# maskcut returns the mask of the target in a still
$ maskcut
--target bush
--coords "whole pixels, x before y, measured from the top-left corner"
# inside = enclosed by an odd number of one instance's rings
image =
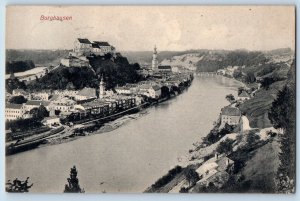
[[[175,178],[175,176],[181,172],[182,172],[182,168],[181,166],[177,166],[173,168],[174,169],[169,170],[169,172],[164,176],[156,181],[152,186],[152,188],[156,188],[157,189],[162,187],[168,183],[174,178]]]
[[[220,143],[216,149],[216,150],[218,153],[222,153],[229,154],[232,150],[233,147],[232,146],[235,141],[236,140],[233,140],[229,138],[227,138],[227,139],[221,142]]]

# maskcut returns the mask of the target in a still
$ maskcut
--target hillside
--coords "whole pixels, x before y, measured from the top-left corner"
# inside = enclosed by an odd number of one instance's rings
[[[113,88],[117,85],[123,85],[126,83],[133,83],[138,81],[142,78],[137,74],[136,70],[140,68],[138,64],[129,64],[128,60],[125,57],[119,56],[114,60],[110,57],[93,57],[89,58],[90,62],[90,66],[86,67],[67,67],[61,66],[54,70],[50,72],[42,78],[30,84],[29,84],[28,88],[33,89],[81,89],[85,87],[90,87],[94,88],[99,86],[99,79],[100,75],[104,75],[104,80],[106,81],[107,85],[106,84],[107,89]]]
[[[7,50],[6,51],[6,60],[7,62],[14,61],[22,61],[31,60],[35,64],[47,66],[51,66],[51,65],[55,66],[59,64],[61,59],[69,54],[69,50],[19,50],[9,49]]]

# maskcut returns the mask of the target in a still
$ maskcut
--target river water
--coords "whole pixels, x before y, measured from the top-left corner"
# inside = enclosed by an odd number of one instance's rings
[[[80,186],[88,193],[115,192],[142,192],[178,163],[178,158],[186,154],[194,142],[198,141],[207,134],[218,117],[221,108],[228,103],[224,97],[230,93],[236,96],[239,82],[223,77],[200,77],[196,76],[190,88],[180,95],[155,107],[148,108],[146,113],[135,119],[128,118],[123,125],[112,131],[85,137],[66,143],[48,146],[6,157],[6,173],[7,179],[25,179],[28,175],[34,184],[29,192],[38,192],[59,193],[63,192],[71,167],[76,164]]]

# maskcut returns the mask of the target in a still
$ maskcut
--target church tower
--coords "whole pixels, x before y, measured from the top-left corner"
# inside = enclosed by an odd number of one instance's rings
[[[100,79],[99,92],[99,99],[103,99],[103,98],[105,94],[105,84],[103,80],[103,76],[100,76],[101,81]]]
[[[155,71],[157,70],[158,66],[157,53],[157,49],[155,45],[154,49],[152,63],[152,70]]]

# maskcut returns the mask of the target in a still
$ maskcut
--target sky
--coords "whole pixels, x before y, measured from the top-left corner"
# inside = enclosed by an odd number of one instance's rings
[[[180,51],[194,49],[221,49],[232,50],[236,49],[259,50],[268,50],[280,48],[288,48],[295,49],[295,8],[291,6],[55,6],[8,6],[6,12],[6,49],[71,49],[76,38],[87,38],[93,41],[107,41],[119,51],[152,51],[155,44],[159,51]],[[72,20],[57,21],[41,20],[41,16],[71,16]]]

